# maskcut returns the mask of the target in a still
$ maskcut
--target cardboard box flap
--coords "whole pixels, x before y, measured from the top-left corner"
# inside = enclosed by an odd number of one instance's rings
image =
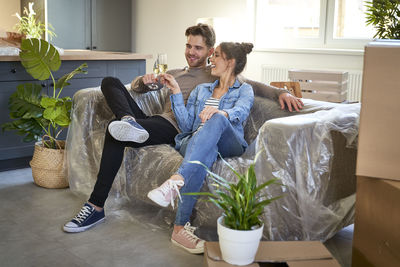
[[[333,259],[333,257],[331,254],[321,242],[317,241],[261,241],[255,259],[256,262],[277,262],[300,261],[312,260]],[[214,261],[218,261],[222,260],[220,248],[218,242],[206,242],[207,250],[208,257]]]
[[[335,260],[337,259],[325,259],[323,260],[316,260],[298,261],[288,261],[287,264],[288,266],[293,267],[338,267],[342,266]]]

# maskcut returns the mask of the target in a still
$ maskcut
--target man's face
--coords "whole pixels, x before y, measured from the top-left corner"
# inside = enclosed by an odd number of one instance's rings
[[[205,42],[203,37],[200,35],[189,35],[187,38],[186,48],[185,51],[185,55],[188,65],[193,68],[201,67],[205,67],[206,63],[207,57],[211,56],[212,52],[213,52],[213,48],[208,48]]]

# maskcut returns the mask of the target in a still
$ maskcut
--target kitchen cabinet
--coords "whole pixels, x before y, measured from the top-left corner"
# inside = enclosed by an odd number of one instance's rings
[[[110,51],[123,51],[128,52],[132,51],[132,0],[67,0],[47,0],[47,6],[48,22],[52,25],[57,36],[51,40],[51,43],[61,48],[68,49],[80,49]]]
[[[117,77],[125,84],[129,83],[137,76],[145,74],[146,59],[151,58],[151,55],[143,55],[128,53],[121,53],[86,51],[67,51],[61,57],[62,61],[61,68],[54,74],[56,79],[69,72],[85,62],[88,64],[88,74],[78,74],[70,81],[70,85],[64,88],[61,97],[68,96],[72,97],[76,91],[84,88],[100,86],[102,79],[107,76],[112,76]],[[43,88],[43,93],[52,94],[52,80],[38,81],[33,79],[25,70],[21,64],[18,56],[0,56],[0,124],[10,121],[8,106],[8,100],[11,94],[15,92],[17,85],[28,82],[39,83]],[[13,169],[23,167],[29,167],[28,163],[33,154],[34,143],[24,143],[21,136],[16,135],[16,133],[8,131],[4,132],[0,132],[0,171],[9,169]],[[64,130],[60,139],[65,139],[68,130]]]

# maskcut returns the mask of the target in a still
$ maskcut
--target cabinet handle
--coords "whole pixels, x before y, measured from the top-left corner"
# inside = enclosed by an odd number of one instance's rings
[[[88,50],[90,50],[90,47],[88,46],[85,48]]]
[[[46,83],[41,83],[41,87],[44,88],[46,87]]]
[[[94,51],[96,49],[98,48],[95,46],[93,46]]]
[[[16,73],[17,72],[16,68],[12,68],[11,71],[11,73]]]

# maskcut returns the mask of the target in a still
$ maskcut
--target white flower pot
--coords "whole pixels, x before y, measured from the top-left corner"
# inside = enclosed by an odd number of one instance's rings
[[[234,230],[227,227],[223,225],[223,215],[217,219],[217,229],[219,238],[219,242],[223,260],[231,264],[238,265],[247,265],[253,262],[261,239],[262,238],[263,228],[264,225],[253,230]]]

